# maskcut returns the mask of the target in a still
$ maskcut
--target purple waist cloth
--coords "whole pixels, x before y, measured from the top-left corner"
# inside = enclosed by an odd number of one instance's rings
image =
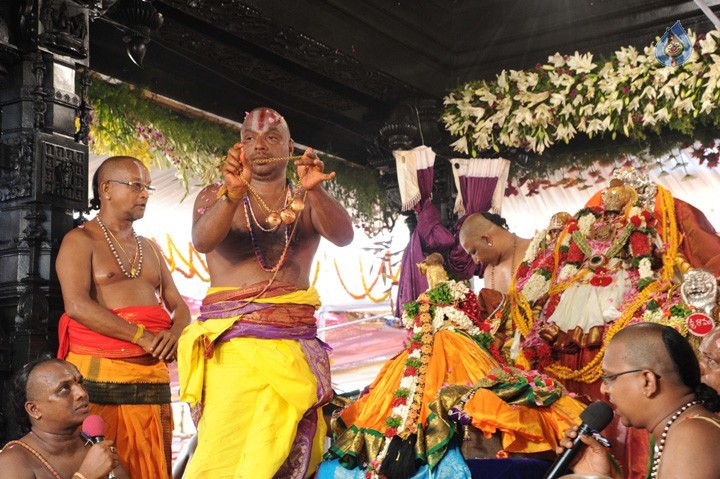
[[[273,304],[256,303],[244,301],[228,301],[201,306],[198,321],[205,321],[209,319],[216,319],[227,318],[247,314],[274,306]]]
[[[284,328],[254,323],[244,323],[238,320],[227,330],[218,337],[216,342],[219,343],[235,338],[242,337],[253,337],[265,339],[293,339],[297,340],[304,339],[315,339],[317,334],[317,327],[314,325],[306,325]]]
[[[317,325],[302,325],[290,327],[280,327],[256,323],[244,322],[240,319],[217,338],[216,343],[224,342],[234,338],[243,337],[253,337],[265,339],[315,339],[317,334]],[[273,307],[274,304],[255,303],[243,301],[228,301],[201,306],[198,321],[227,318],[238,316]]]

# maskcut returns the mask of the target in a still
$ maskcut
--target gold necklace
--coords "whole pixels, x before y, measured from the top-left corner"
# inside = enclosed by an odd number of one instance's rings
[[[125,255],[129,257],[111,231],[104,225],[99,216],[96,216],[96,219],[115,258],[121,270],[127,278],[132,279],[139,277],[142,271],[143,255],[142,244],[134,229],[131,229],[136,242],[136,256],[130,263],[131,268],[130,272],[127,271],[111,239],[111,234]],[[137,259],[137,269],[135,266],[135,259]]]
[[[239,175],[240,179],[244,182],[247,187],[249,192],[256,200],[267,212],[266,222],[272,230],[282,223],[287,225],[293,223],[297,218],[297,214],[301,212],[305,207],[305,203],[302,197],[302,189],[299,185],[295,191],[293,199],[288,202],[287,199],[283,208],[279,210],[270,208],[257,191],[242,175]]]

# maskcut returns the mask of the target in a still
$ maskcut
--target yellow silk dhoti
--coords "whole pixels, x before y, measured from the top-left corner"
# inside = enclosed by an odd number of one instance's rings
[[[91,414],[100,414],[106,425],[105,438],[114,441],[121,461],[131,479],[170,478],[169,466],[171,457],[172,419],[170,404],[169,373],[167,365],[162,360],[152,365],[143,365],[121,360],[101,358],[93,356],[77,354],[70,352],[66,359],[77,367],[89,388],[89,382],[108,386],[113,390],[105,395],[114,396],[120,404],[106,404],[90,403]],[[167,397],[152,404],[131,404],[132,398],[125,397],[122,389],[125,384],[138,391],[138,395],[147,398],[148,394],[143,394],[143,388],[156,390],[162,388],[167,390]]]
[[[235,338],[216,346],[213,357],[206,362],[203,413],[198,426],[200,440],[186,472],[188,478],[272,478],[288,456],[301,418],[317,401],[317,382],[297,341],[248,338]],[[322,455],[326,428],[322,415],[318,415],[318,424],[311,455],[311,464],[319,464]]]
[[[202,413],[198,425],[198,446],[188,465],[185,477],[195,479],[214,479],[233,478],[272,479],[284,467],[288,467],[287,462],[304,416],[318,406],[318,381],[299,339],[275,339],[260,337],[235,337],[219,342],[218,338],[249,316],[249,314],[200,321],[190,325],[181,336],[178,355],[181,386],[181,399],[194,406],[202,403]],[[313,427],[315,431],[308,449],[302,452],[309,457],[306,478],[313,474],[322,457],[326,428],[323,417],[318,410]],[[254,298],[253,303],[314,305],[318,301],[317,292],[313,289],[307,292],[298,292],[267,298]],[[208,345],[212,345],[212,353],[207,355]]]

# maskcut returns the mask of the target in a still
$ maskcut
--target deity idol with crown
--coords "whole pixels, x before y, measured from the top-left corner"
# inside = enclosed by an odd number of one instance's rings
[[[570,390],[597,396],[581,385],[594,383],[602,372],[600,366],[602,355],[597,353],[608,338],[627,324],[643,320],[649,301],[653,301],[664,312],[673,305],[667,301],[672,296],[676,304],[682,303],[680,295],[667,295],[674,283],[675,266],[680,241],[671,195],[665,190],[643,184],[636,179],[616,175],[608,187],[584,208],[567,220],[551,239],[546,232],[539,233],[529,247],[523,262],[516,273],[512,297],[512,316],[517,332],[513,355],[521,364],[540,367],[566,382]],[[655,209],[655,196],[662,196],[661,209]]]

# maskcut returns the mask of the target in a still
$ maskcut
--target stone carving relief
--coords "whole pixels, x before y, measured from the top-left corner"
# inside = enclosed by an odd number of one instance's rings
[[[47,141],[43,143],[42,161],[43,169],[41,188],[42,193],[80,202],[83,200],[83,186],[86,181],[85,169],[86,159],[86,153],[80,150]]]
[[[87,15],[83,9],[78,8],[75,4],[64,1],[56,2],[47,0],[40,9],[40,16],[41,32],[39,36],[40,44],[53,52],[81,59],[87,57]]]
[[[4,151],[9,153],[9,161],[5,162],[8,168],[0,168],[0,201],[6,201],[31,196],[32,192],[33,166],[33,138],[29,136],[20,136],[12,139],[5,146]]]

